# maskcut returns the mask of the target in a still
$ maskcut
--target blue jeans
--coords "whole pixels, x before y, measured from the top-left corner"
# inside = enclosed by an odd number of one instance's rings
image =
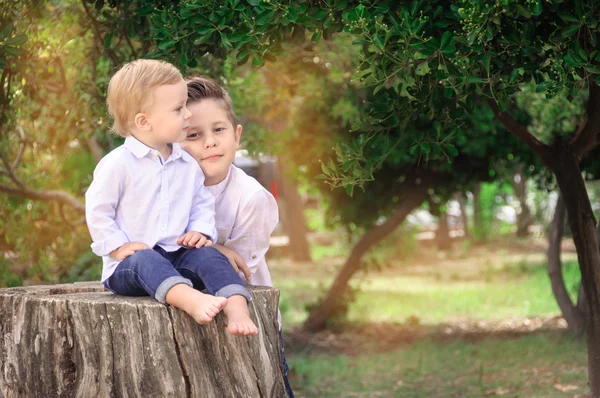
[[[286,360],[285,355],[284,341],[283,338],[282,330],[280,329],[279,331],[281,346],[282,363],[283,369],[283,374],[285,387],[289,398],[294,398],[294,394],[288,379],[289,367]]]
[[[242,295],[250,302],[251,297],[239,275],[230,264],[226,257],[213,247],[205,247],[189,249],[181,248],[174,252],[167,252],[158,245],[151,250],[141,250],[121,261],[112,275],[103,283],[106,288],[117,294],[128,296],[151,296],[161,303],[165,304],[167,292],[174,286],[178,284],[185,284],[199,290],[207,290],[209,294],[222,297],[230,297],[234,295]]]

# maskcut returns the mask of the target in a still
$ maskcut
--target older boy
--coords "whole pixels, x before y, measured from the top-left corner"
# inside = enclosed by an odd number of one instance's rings
[[[186,141],[181,146],[197,160],[205,175],[205,184],[215,197],[216,225],[218,233],[217,248],[227,254],[231,261],[235,253],[239,254],[250,270],[251,276],[250,283],[254,285],[272,286],[271,276],[265,260],[265,255],[269,247],[270,236],[278,222],[278,208],[274,197],[254,179],[232,164],[238,148],[243,127],[237,123],[231,100],[227,92],[214,81],[206,78],[195,77],[187,80],[188,90],[188,106],[192,114]],[[294,396],[287,378],[288,368],[284,355],[282,355],[286,389],[290,398]]]
[[[227,317],[229,333],[239,335],[257,334],[257,329],[250,318],[247,305],[250,297],[240,278],[224,256],[210,246],[216,237],[214,218],[214,198],[204,187],[204,177],[196,162],[180,147],[179,142],[185,139],[189,126],[190,113],[186,107],[187,87],[179,71],[169,63],[152,60],[137,60],[124,65],[110,80],[107,98],[109,112],[114,118],[113,131],[126,138],[125,143],[108,154],[100,161],[94,173],[94,179],[86,194],[86,217],[92,240],[92,251],[103,258],[102,284],[114,293],[133,296],[150,295],[160,302],[172,305],[185,311],[199,323],[209,323],[222,309]],[[204,287],[210,294],[199,292]]]

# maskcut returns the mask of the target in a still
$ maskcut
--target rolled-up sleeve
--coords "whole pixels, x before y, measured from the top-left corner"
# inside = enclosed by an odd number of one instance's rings
[[[93,242],[90,247],[94,253],[99,256],[107,256],[113,251],[129,241],[128,237],[120,229],[115,221],[116,211],[124,184],[125,176],[125,171],[122,165],[112,163],[103,159],[95,169],[93,181],[86,193],[86,220]]]
[[[202,174],[199,174],[195,180],[196,188],[190,213],[189,222],[185,232],[194,231],[199,232],[207,236],[216,244],[218,236],[215,221],[215,200],[212,194],[204,185],[204,178]]]

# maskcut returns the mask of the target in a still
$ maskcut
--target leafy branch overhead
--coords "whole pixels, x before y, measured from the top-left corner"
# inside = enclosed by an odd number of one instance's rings
[[[153,56],[166,57],[185,66],[194,66],[197,59],[208,52],[223,57],[233,50],[240,65],[249,62],[258,67],[280,55],[286,41],[303,40],[306,35],[317,41],[343,31],[353,35],[362,63],[353,78],[371,90],[373,96],[363,109],[362,125],[355,130],[366,133],[358,136],[354,145],[338,149],[334,167],[326,163],[323,172],[335,185],[347,186],[367,182],[392,150],[408,151],[416,159],[445,160],[457,154],[456,142],[453,138],[463,127],[464,115],[489,99],[497,103],[500,111],[515,108],[515,95],[524,89],[547,98],[560,97],[577,107],[589,83],[600,80],[600,53],[596,50],[599,12],[596,2],[550,0],[504,1],[419,1],[405,2],[385,1],[373,2],[340,0],[327,2],[231,1],[226,4],[191,1],[162,8],[149,1],[143,2],[139,12],[151,19],[152,36],[158,46]],[[534,126],[528,130],[539,140],[547,143],[570,134],[564,130],[553,132]],[[381,149],[364,159],[367,143]],[[394,144],[372,135],[384,137],[394,131]],[[575,129],[572,120],[563,123],[564,127]]]

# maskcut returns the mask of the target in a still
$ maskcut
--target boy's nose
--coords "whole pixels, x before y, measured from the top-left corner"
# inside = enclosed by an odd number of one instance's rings
[[[189,112],[189,110],[186,106],[185,110],[186,114],[185,112],[185,119],[189,119],[190,118],[192,114],[190,110]]]
[[[217,142],[212,135],[208,135],[205,139],[205,143],[204,144],[205,148],[208,148],[217,146]]]

